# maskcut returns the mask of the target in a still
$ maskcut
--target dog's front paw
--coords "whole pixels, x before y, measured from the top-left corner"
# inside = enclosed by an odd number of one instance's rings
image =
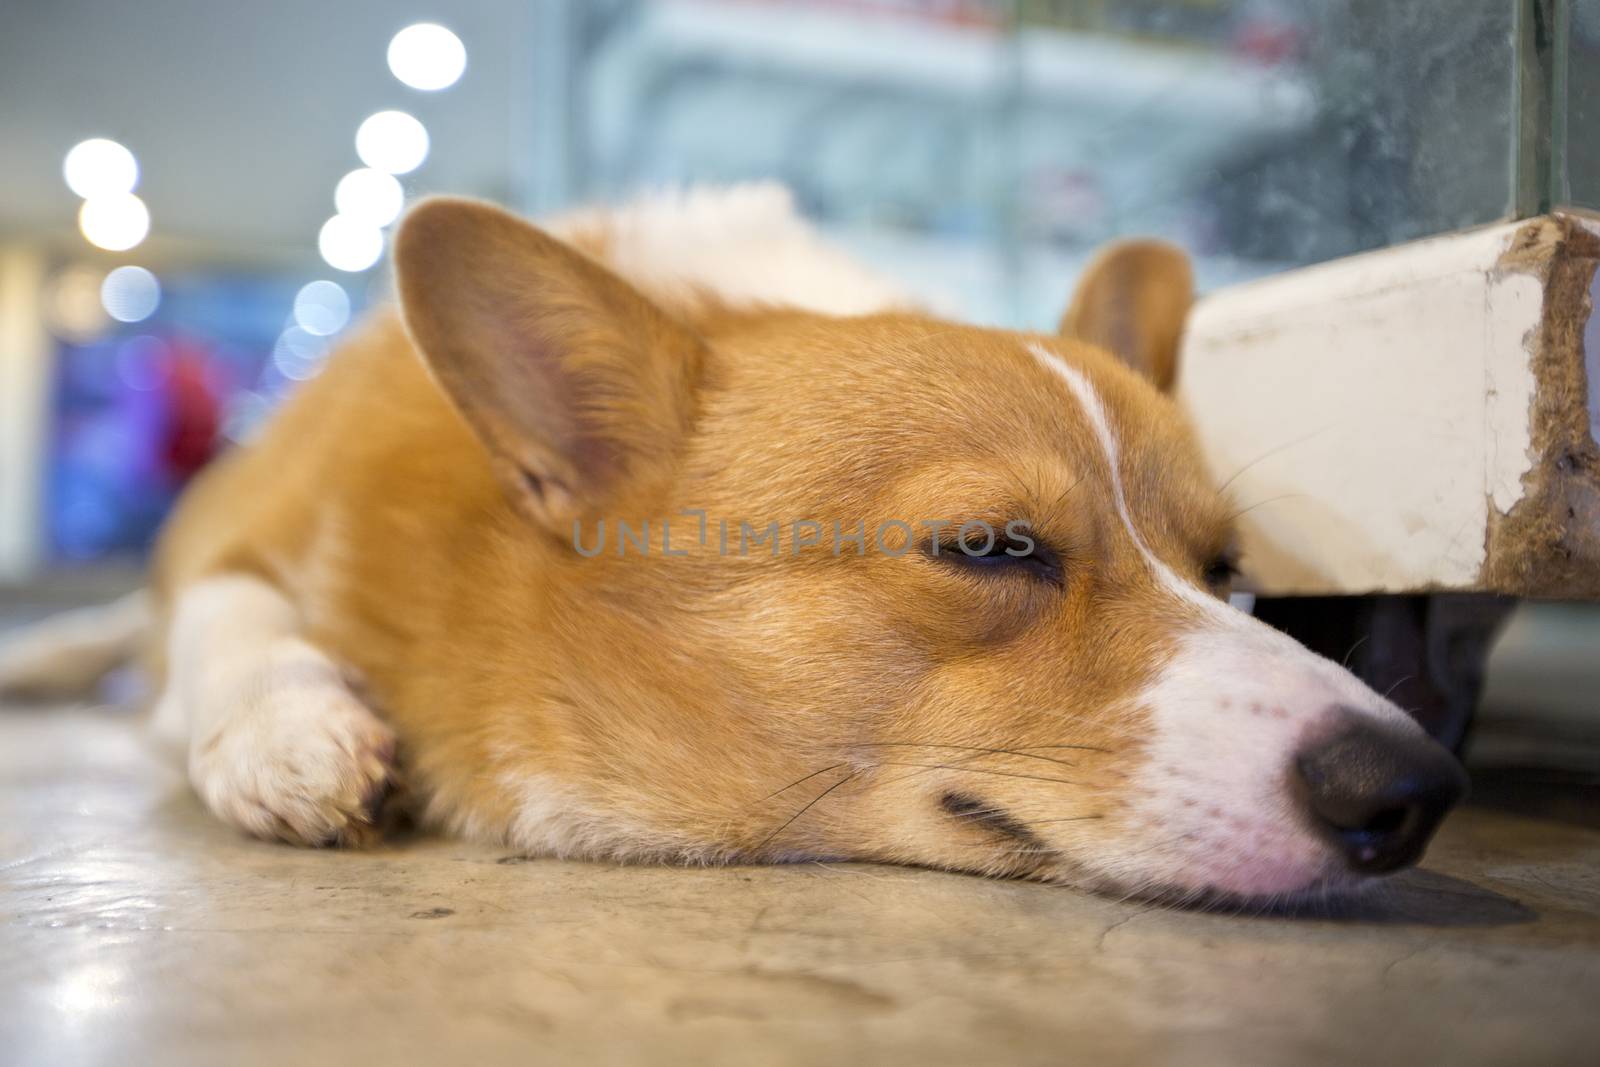
[[[190,778],[206,805],[222,819],[260,837],[313,846],[373,844],[380,836],[384,809],[397,785],[394,733],[347,686],[331,663],[301,660],[265,665],[235,688],[209,736],[195,738],[190,757]]]

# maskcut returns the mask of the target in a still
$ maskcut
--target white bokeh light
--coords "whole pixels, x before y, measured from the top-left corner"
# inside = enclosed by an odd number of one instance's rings
[[[79,227],[85,238],[93,245],[111,251],[124,251],[137,246],[148,233],[150,221],[148,209],[138,197],[129,192],[95,197],[84,202],[79,213]]]
[[[420,121],[405,112],[389,110],[373,114],[361,123],[356,135],[356,147],[358,156],[367,166],[393,175],[404,174],[416,169],[426,159],[429,149],[429,135]]]
[[[328,347],[325,340],[298,327],[289,327],[280,336],[274,346],[272,357],[275,368],[288,381],[306,381],[321,371]]]
[[[467,58],[464,45],[454,33],[442,26],[430,23],[417,23],[402,30],[391,40],[387,53],[388,64],[395,77],[411,88],[426,91],[437,91],[453,85],[464,73]]]
[[[367,270],[376,263],[382,254],[384,244],[383,233],[379,228],[345,215],[335,215],[324,224],[319,234],[318,243],[319,251],[325,261],[336,269],[353,273]]]
[[[238,392],[230,399],[223,415],[222,432],[227,439],[242,444],[250,442],[256,438],[274,407],[272,401],[258,392],[246,389]]]
[[[362,168],[350,172],[341,179],[335,190],[335,205],[338,213],[378,227],[387,226],[397,218],[404,205],[404,191],[399,181],[391,174],[371,168]]]
[[[88,199],[131,193],[137,184],[139,176],[138,163],[132,152],[118,142],[101,138],[93,138],[78,143],[66,155],[63,165],[63,175],[67,185],[77,196]]]
[[[100,288],[101,303],[108,315],[119,322],[132,323],[143,321],[155,312],[160,303],[161,287],[154,274],[143,267],[128,265],[116,268],[107,274]]]
[[[47,322],[52,332],[62,339],[78,343],[89,343],[102,335],[110,323],[100,299],[100,293],[104,278],[103,272],[87,265],[81,264],[66,267],[54,278],[48,292],[45,308]]]
[[[293,316],[298,327],[306,333],[315,336],[328,336],[336,333],[348,323],[350,316],[350,300],[343,287],[332,281],[318,280],[309,283],[301,288],[296,296],[293,307]]]

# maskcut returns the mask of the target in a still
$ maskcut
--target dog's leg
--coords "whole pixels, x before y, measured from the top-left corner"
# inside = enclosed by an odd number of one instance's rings
[[[208,807],[224,820],[255,835],[308,845],[365,844],[379,837],[376,818],[393,779],[394,735],[349,688],[338,665],[299,635],[295,609],[283,594],[257,577],[226,575],[202,580],[179,594],[169,637],[169,688],[161,703],[168,717],[180,717],[187,729],[189,778]]]
[[[102,677],[134,655],[150,624],[150,611],[146,595],[141,590],[110,604],[66,612],[24,629],[0,643],[0,695],[54,699],[89,696]]]

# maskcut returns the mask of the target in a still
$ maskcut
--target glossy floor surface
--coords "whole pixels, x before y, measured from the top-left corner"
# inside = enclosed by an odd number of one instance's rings
[[[788,1063],[1453,1063],[1593,1063],[1600,1029],[1600,830],[1472,808],[1452,818],[1424,865],[1357,905],[1298,918],[1181,913],[1054,888],[913,870],[813,864],[761,869],[665,869],[522,860],[494,849],[424,838],[365,853],[313,852],[244,840],[210,819],[124,714],[94,710],[0,708],[0,1064]]]

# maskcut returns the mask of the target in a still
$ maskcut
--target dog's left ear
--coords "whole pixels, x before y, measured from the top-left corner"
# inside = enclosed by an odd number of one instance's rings
[[[471,200],[440,198],[422,202],[408,214],[397,235],[394,258],[404,319],[417,349],[443,388],[481,438],[510,498],[528,517],[560,534],[576,518],[665,483],[690,429],[704,348],[696,336],[627,282],[567,244],[496,206]]]
[[[1179,348],[1186,316],[1193,302],[1192,272],[1188,258],[1178,247],[1157,240],[1139,239],[1116,242],[1103,249],[1087,267],[1058,329],[1064,336],[1079,339],[1105,349],[1151,380],[1161,391],[1170,391],[1176,379]]]

